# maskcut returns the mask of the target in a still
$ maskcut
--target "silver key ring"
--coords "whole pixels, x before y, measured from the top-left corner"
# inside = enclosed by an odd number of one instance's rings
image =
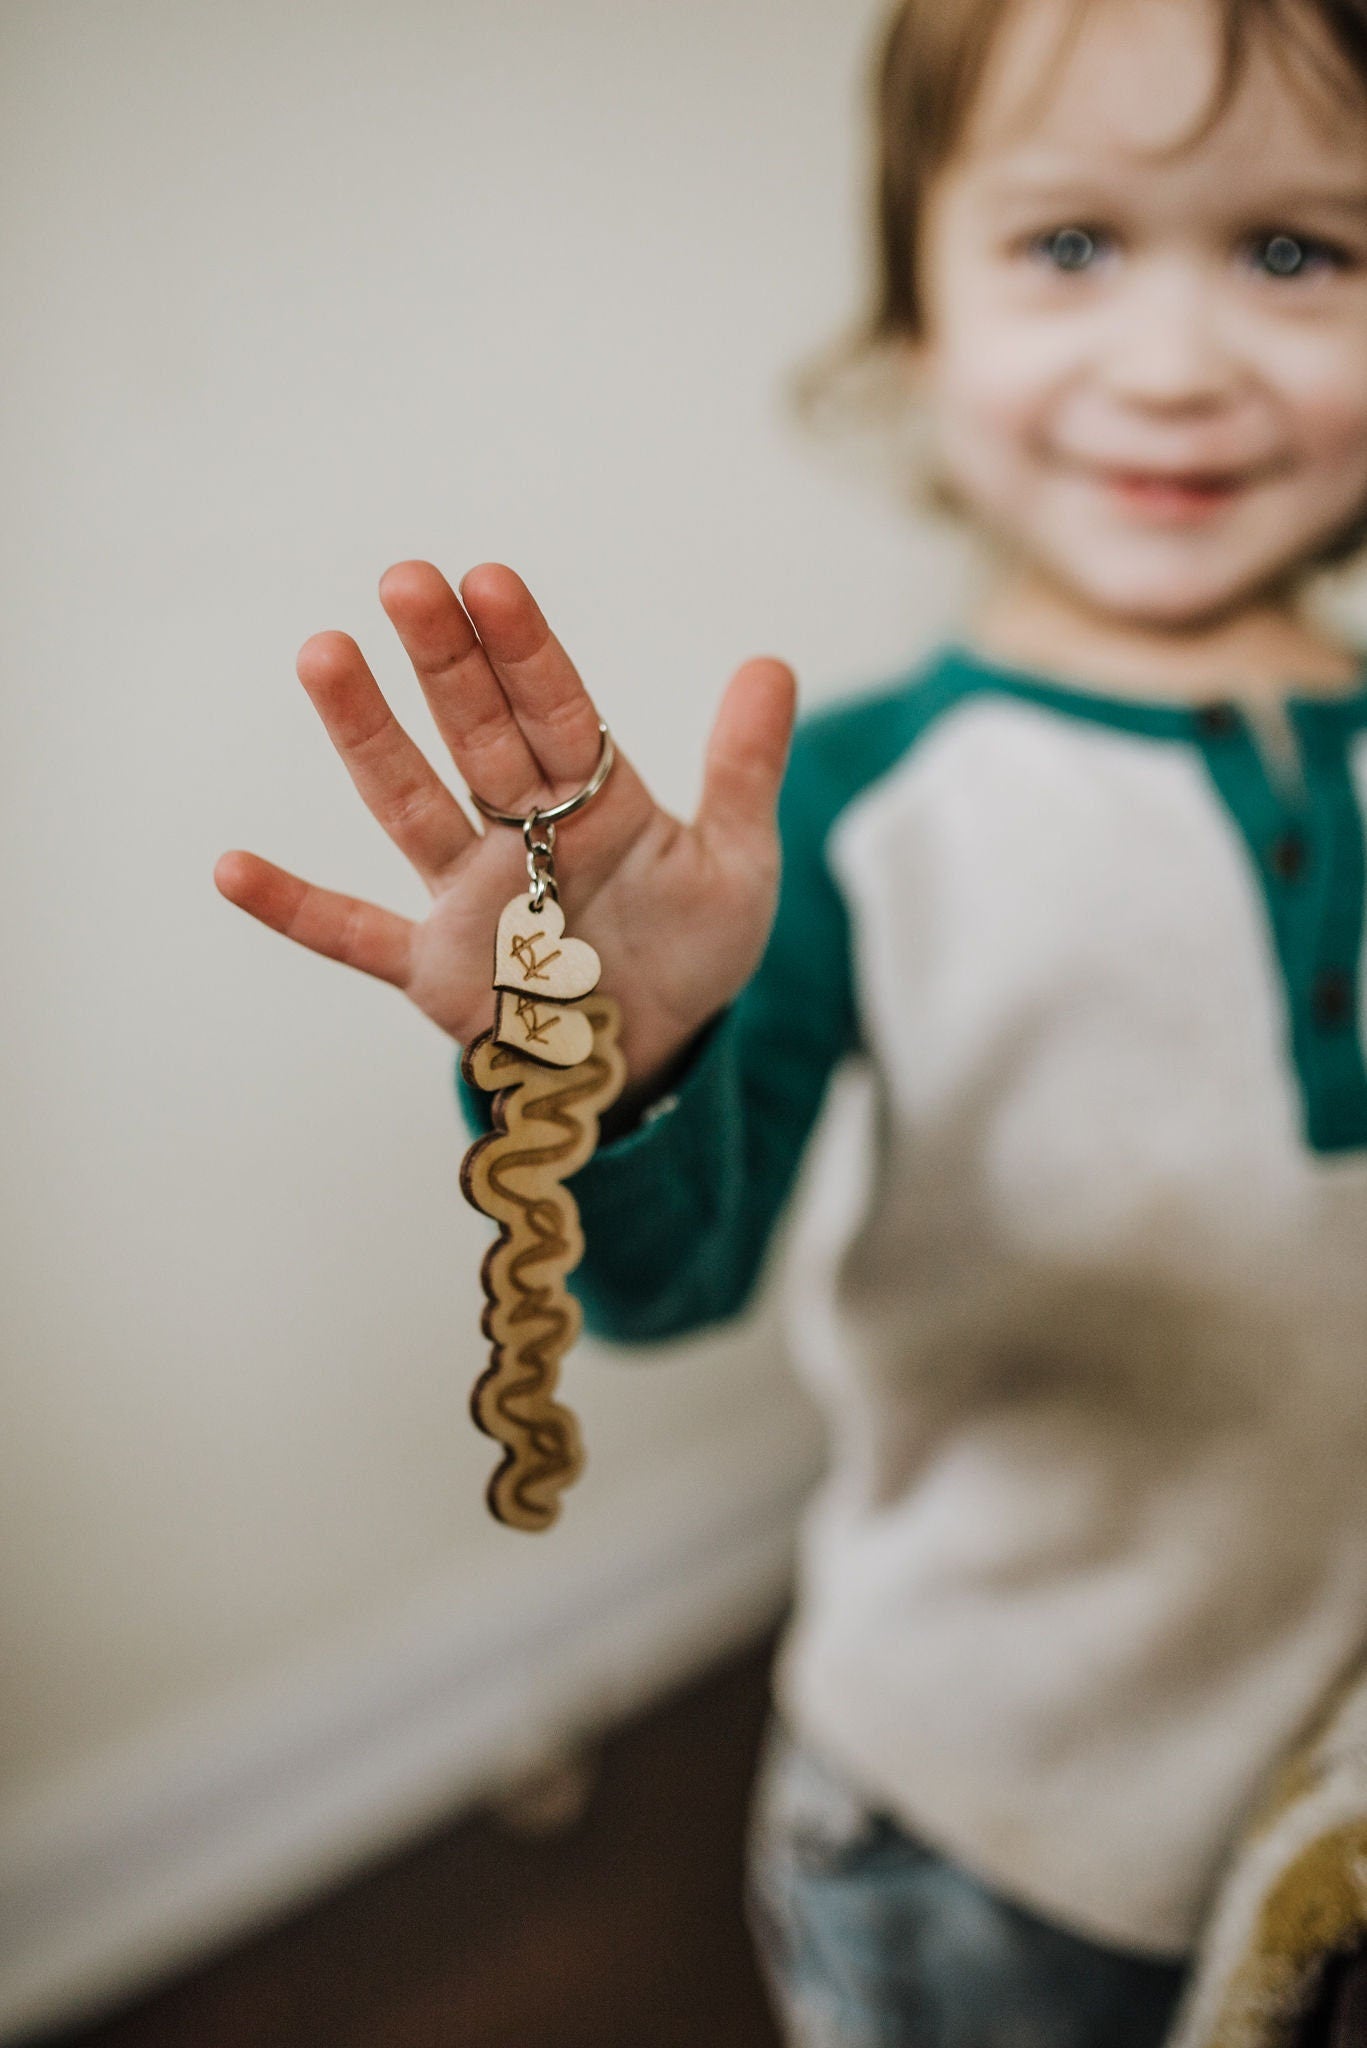
[[[551,826],[578,811],[598,793],[606,780],[615,760],[615,747],[606,723],[600,719],[598,725],[601,741],[599,760],[589,781],[576,793],[560,803],[545,809],[535,809],[527,814],[518,814],[496,809],[469,789],[470,800],[483,815],[492,821],[525,830],[529,823]]]

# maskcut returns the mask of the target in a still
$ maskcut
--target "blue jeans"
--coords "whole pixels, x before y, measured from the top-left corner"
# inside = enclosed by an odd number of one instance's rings
[[[764,1976],[789,2048],[1158,2048],[1168,2030],[1186,1975],[1185,1965],[1094,1944],[1008,1902],[908,1833],[887,1815],[869,1810],[826,1768],[793,1741],[776,1716],[769,1725],[751,1812],[747,1883],[747,1914]]]

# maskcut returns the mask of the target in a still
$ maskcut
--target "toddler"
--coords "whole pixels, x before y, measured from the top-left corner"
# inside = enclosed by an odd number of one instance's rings
[[[793,677],[780,661],[747,661],[722,699],[693,825],[662,813],[625,760],[563,834],[567,927],[593,945],[624,1008],[629,1087],[598,1157],[574,1181],[589,1248],[575,1282],[594,1330],[636,1343],[735,1314],[750,1295],[836,1067],[845,1065],[789,1284],[796,1357],[829,1419],[830,1465],[808,1514],[752,1832],[750,1912],[789,2041],[811,2048],[1141,2048],[1169,2033],[1218,1877],[1268,1771],[1367,1649],[1367,1088],[1362,1022],[1367,665],[1307,604],[1313,575],[1362,543],[1367,502],[1367,4],[1362,0],[903,0],[885,32],[877,98],[879,290],[865,338],[924,416],[937,489],[982,538],[991,573],[963,636],[905,677],[801,723],[787,763]],[[219,861],[223,893],[291,938],[398,985],[461,1044],[490,1023],[490,933],[523,872],[518,834],[478,831],[389,713],[354,641],[323,633],[302,649],[298,669],[367,805],[430,886],[424,923],[315,888],[243,852]],[[595,708],[522,582],[497,564],[471,571],[457,596],[428,563],[391,568],[380,591],[461,775],[490,804],[524,813],[583,784],[599,754]]]

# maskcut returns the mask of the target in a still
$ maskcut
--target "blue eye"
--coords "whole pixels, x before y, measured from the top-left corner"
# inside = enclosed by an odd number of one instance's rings
[[[1341,268],[1345,260],[1343,251],[1315,237],[1279,231],[1255,237],[1249,247],[1256,266],[1267,276],[1279,279],[1294,279],[1326,267]]]
[[[1093,266],[1103,251],[1105,236],[1081,226],[1068,225],[1037,236],[1030,243],[1031,252],[1061,271],[1073,273],[1085,270]]]

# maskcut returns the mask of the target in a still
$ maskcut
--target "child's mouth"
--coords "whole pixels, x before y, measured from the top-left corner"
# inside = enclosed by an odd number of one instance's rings
[[[1162,524],[1197,524],[1225,510],[1248,484],[1248,474],[1228,472],[1159,472],[1107,467],[1096,472],[1110,499],[1128,513]]]

